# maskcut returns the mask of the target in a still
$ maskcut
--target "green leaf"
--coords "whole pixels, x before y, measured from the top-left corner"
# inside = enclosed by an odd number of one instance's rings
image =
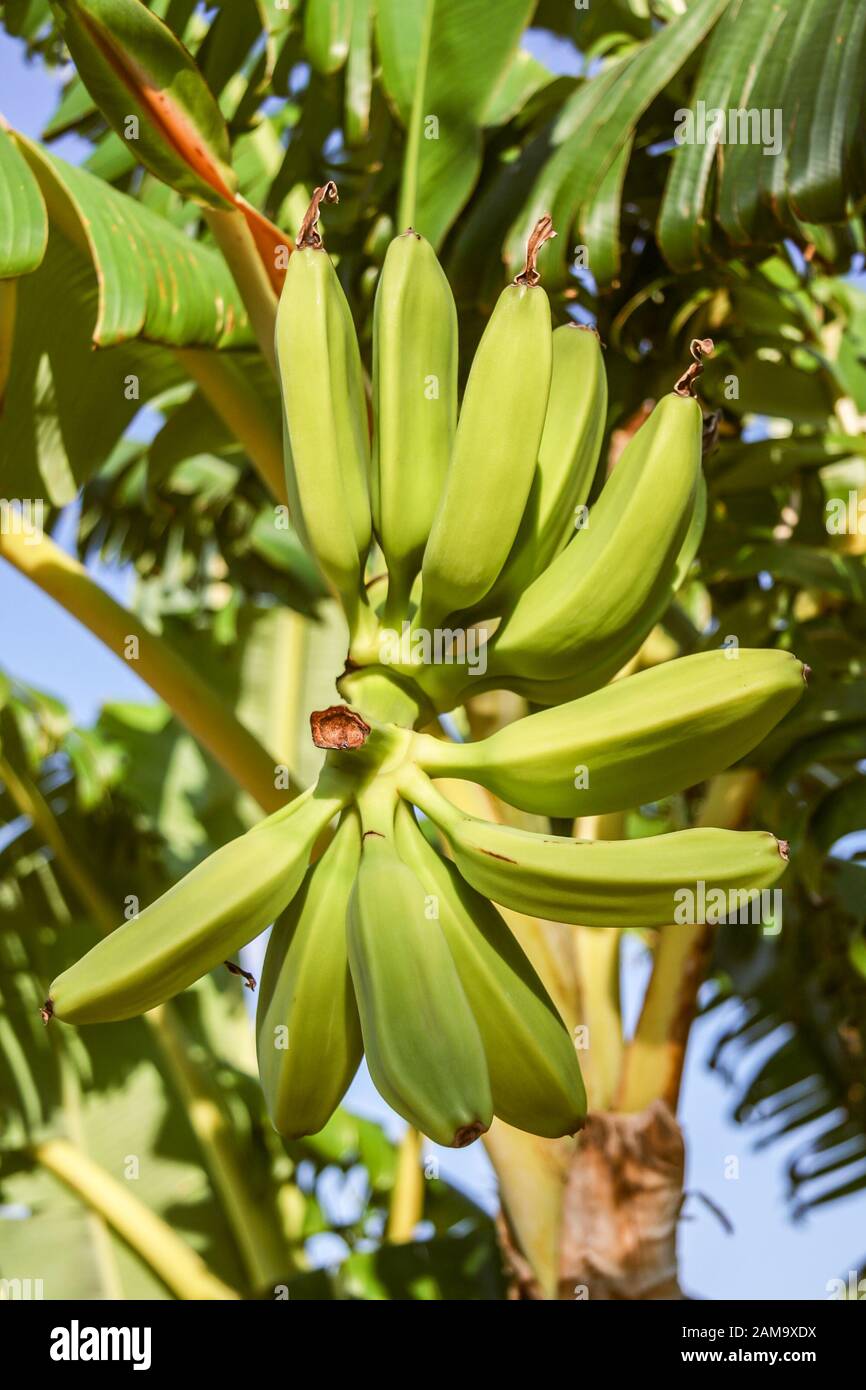
[[[811,35],[809,49],[797,71],[801,101],[791,156],[789,180],[791,202],[797,215],[806,221],[823,222],[841,221],[846,215],[849,203],[856,202],[864,192],[852,157],[854,141],[862,141],[863,96],[863,73],[866,62],[866,8],[856,0],[842,0],[842,4],[824,6],[818,13],[819,28]]]
[[[779,361],[757,354],[739,358],[731,354],[720,353],[708,361],[702,381],[707,397],[741,417],[750,414],[766,415],[792,421],[800,425],[820,428],[833,413],[834,399],[827,373],[821,370],[804,371],[786,361]],[[725,390],[725,377],[735,375],[738,385],[738,396],[729,396]]]
[[[860,438],[831,434],[818,434],[805,438],[795,436],[779,439],[769,439],[722,448],[713,459],[713,491],[720,495],[759,490],[789,480],[791,476],[804,470],[817,469],[848,458],[862,451],[864,443]]]
[[[657,223],[657,237],[661,251],[669,265],[677,271],[686,271],[701,264],[709,238],[712,219],[712,207],[707,207],[712,169],[716,159],[717,147],[711,142],[681,144],[673,155]],[[709,40],[694,86],[693,102],[699,99],[706,103],[706,110],[726,110],[730,107],[738,53],[747,51],[751,36],[748,28],[751,17],[740,15],[747,0],[733,0]]]
[[[549,212],[563,242],[567,246],[576,214],[595,196],[609,168],[633,133],[638,121],[659,93],[667,86],[725,9],[729,0],[696,0],[685,13],[656,33],[645,45],[606,71],[586,82],[580,104],[582,118],[543,171],[529,200],[508,239],[506,254],[509,264],[521,264],[526,238],[540,216]],[[564,252],[560,251],[559,274],[563,273],[565,262]],[[545,279],[551,281],[550,261]]]
[[[48,0],[6,0],[3,17],[5,27],[10,34],[30,41],[36,37],[41,29],[49,24],[51,18]]]
[[[304,19],[304,40],[306,53],[313,67],[324,75],[330,75],[338,71],[345,63],[349,53],[353,22],[353,0],[307,0]]]
[[[824,797],[811,822],[810,833],[818,850],[832,854],[833,847],[843,838],[853,833],[863,833],[866,826],[866,776],[859,773]]]
[[[799,93],[798,84],[803,45],[809,36],[808,20],[814,0],[781,0],[769,10],[751,0],[749,12],[743,16],[749,27],[744,24],[731,105],[763,121],[766,113],[777,127],[781,123],[782,148],[778,154],[771,155],[750,124],[747,139],[738,125],[736,142],[724,145],[723,173],[719,195],[719,222],[733,246],[776,240],[780,232],[795,230],[786,204],[785,175],[787,149]]]
[[[623,184],[632,151],[632,138],[628,137],[606,172],[591,203],[582,210],[580,228],[581,240],[588,250],[588,267],[599,288],[617,286],[620,267],[620,222]]]
[[[92,259],[99,292],[99,307],[92,341],[100,347],[139,337],[173,346],[239,347],[254,342],[247,315],[222,256],[200,244],[132,198],[108,186],[102,180],[51,155],[23,137],[18,137],[21,149],[40,184],[51,217],[69,239]]]
[[[52,0],[62,34],[81,78],[97,105],[120,138],[134,140],[137,157],[153,173],[183,193],[207,205],[220,208],[231,202],[235,187],[227,129],[215,99],[189,53],[163,21],[136,0]]]
[[[52,236],[40,269],[19,281],[15,334],[5,408],[0,420],[0,468],[6,497],[43,498],[60,507],[72,501],[81,485],[106,459],[143,404],[179,380],[180,372],[173,359],[156,346],[137,342],[94,353],[91,346],[97,314],[97,292],[91,261],[61,236]]]
[[[48,226],[45,206],[37,183],[9,133],[0,125],[0,279],[29,274],[41,263],[47,242]]]
[[[414,95],[408,127],[398,223],[403,227],[412,225],[438,247],[470,195],[481,167],[482,149],[481,129],[486,105],[517,50],[519,38],[533,10],[533,0],[499,0],[495,24],[491,26],[488,0],[428,0],[413,9],[401,0],[385,0],[380,5],[380,33],[384,24],[392,42],[392,67],[398,72],[395,99],[405,118],[406,78],[411,71]],[[419,29],[418,10],[423,20]],[[393,61],[393,49],[400,55]]]
[[[486,1227],[468,1234],[437,1237],[429,1241],[384,1247],[372,1252],[354,1252],[340,1269],[341,1282],[350,1296],[368,1301],[405,1297],[423,1301],[447,1299],[496,1301],[504,1296],[501,1261],[492,1229]]]
[[[243,70],[247,56],[260,37],[262,28],[262,15],[254,0],[219,0],[216,13],[210,20],[205,38],[196,52],[196,63],[211,93],[216,97],[220,97],[239,70]]]
[[[554,74],[527,50],[519,49],[503,72],[495,87],[491,92],[484,109],[483,120],[484,127],[494,127],[505,124],[520,112],[530,98],[556,80]]]
[[[97,108],[85,85],[76,74],[71,79],[63,91],[62,97],[51,118],[43,128],[41,138],[45,141],[51,141],[68,132],[87,118],[97,114]]]
[[[427,0],[420,4],[407,4],[397,0],[378,0],[375,16],[377,48],[381,65],[382,83],[404,126],[408,126],[411,116],[420,53],[422,48]]]
[[[724,578],[753,576],[763,571],[769,572],[779,581],[840,596],[861,603],[866,602],[866,562],[863,558],[841,555],[792,542],[745,545],[720,565],[717,577]]]
[[[345,98],[345,130],[347,142],[350,146],[363,144],[369,131],[372,90],[372,0],[353,0],[352,25],[346,75]]]

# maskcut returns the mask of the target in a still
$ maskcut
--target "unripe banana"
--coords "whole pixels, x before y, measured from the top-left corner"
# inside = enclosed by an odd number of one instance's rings
[[[552,358],[550,306],[534,270],[526,281],[522,275],[502,292],[477,348],[463,398],[446,485],[424,553],[422,595],[417,627],[436,630],[449,614],[473,607],[488,592],[502,569],[518,531],[536,467],[550,388]]]
[[[621,634],[619,671],[636,654],[652,630],[663,618],[685,580],[699,549],[706,522],[708,502],[707,486],[702,473],[698,480],[687,529],[674,565],[670,567],[667,585],[659,585],[650,604],[637,612]],[[511,683],[528,700],[538,705],[551,706],[572,701],[586,692],[586,676],[579,666],[571,675],[557,679],[516,679]],[[443,691],[444,699],[436,708],[452,707],[461,702],[465,696]],[[502,682],[494,677],[480,688],[498,687]],[[477,684],[471,693],[479,693]]]
[[[405,616],[413,580],[420,570],[423,553],[448,472],[457,415],[457,313],[450,287],[431,245],[411,229],[390,243],[378,283],[373,318],[373,389],[374,419],[371,486],[374,526],[389,570],[386,620],[394,625]]]
[[[268,945],[259,993],[256,1028],[259,1074],[270,1118],[276,1130],[288,1140],[319,1132],[327,1122],[349,1086],[363,1055],[360,1022],[348,965],[347,926],[348,905],[360,857],[360,824],[356,812],[347,812],[325,854],[308,870],[301,888],[274,927]]]
[[[365,1052],[372,1079],[385,1100],[407,1120],[436,1143],[462,1148],[488,1129],[492,1119],[490,1085],[482,1041],[440,925],[426,915],[425,890],[413,873],[399,859],[391,839],[375,831],[364,835],[362,857],[350,905],[348,938],[350,966],[360,1013]]]
[[[499,683],[524,693],[522,681],[570,680],[572,697],[600,687],[633,655],[657,620],[660,597],[666,603],[684,539],[692,519],[701,462],[702,415],[697,400],[672,393],[663,398],[643,426],[629,442],[582,530],[523,594],[489,645],[487,684]]]
[[[52,983],[44,1013],[70,1023],[110,1022],[136,1016],[166,1001],[234,954],[273,921],[293,897],[302,880],[314,842],[346,798],[316,787],[233,841],[216,851],[137,917],[122,924]]]
[[[465,815],[443,797],[420,772],[405,773],[402,793],[422,809],[447,836],[459,872],[478,892],[507,908],[556,921],[593,926],[646,927],[678,922],[688,910],[688,894],[694,907],[720,893],[732,902],[740,902],[732,896],[770,887],[786,869],[787,845],[767,832],[738,832],[715,829],[694,829],[626,841],[583,841],[528,832]]]
[[[307,541],[325,576],[342,601],[353,629],[363,602],[363,569],[372,534],[368,486],[370,446],[362,365],[351,312],[333,266],[312,223],[291,256],[277,312],[275,339],[285,419],[287,484],[298,532]]]
[[[694,785],[737,762],[755,747],[797,702],[805,688],[805,667],[785,651],[740,649],[734,652],[717,650],[677,659],[628,677],[580,699],[522,718],[476,743],[456,744],[418,734],[413,750],[420,766],[438,776],[466,778],[480,783],[512,805],[544,816],[575,817],[631,808]]]
[[[482,616],[495,616],[511,607],[529,584],[545,569],[576,532],[577,509],[584,504],[592,486],[604,432],[607,408],[607,380],[599,337],[594,330],[571,324],[555,329],[552,338],[552,372],[549,398],[535,473],[520,526],[505,567],[489,593],[481,600]]]
[[[540,978],[502,918],[490,902],[472,890],[456,870],[427,841],[405,802],[398,812],[395,828],[397,851],[422,884],[425,893],[438,901],[438,918],[481,1035],[488,1066],[495,1114],[512,1126],[547,1138],[574,1133],[582,1125],[586,1112],[586,1098],[574,1044]]]

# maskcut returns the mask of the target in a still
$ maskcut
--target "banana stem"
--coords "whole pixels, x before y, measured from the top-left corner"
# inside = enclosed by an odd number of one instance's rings
[[[175,350],[175,355],[182,367],[196,383],[210,406],[245,450],[260,477],[278,503],[288,505],[281,435],[273,428],[267,412],[240,367],[227,354],[212,350],[181,348]]]
[[[575,928],[574,946],[580,1003],[579,1012],[588,1038],[588,1050],[580,1056],[582,1063],[586,1059],[585,1082],[591,1111],[607,1110],[612,1104],[622,1065],[624,1046],[620,996],[620,958],[621,930],[616,928],[596,929],[579,926]],[[575,826],[575,837],[583,839],[614,839],[622,836],[623,818],[621,813],[581,818]]]
[[[656,1099],[663,1099],[674,1112],[678,1103],[688,1038],[697,1009],[697,994],[711,956],[714,928],[701,924],[695,926],[671,925],[662,928],[651,975],[635,1035],[626,1049],[614,1107],[621,1112],[640,1112]],[[696,824],[736,830],[747,817],[760,787],[759,774],[750,770],[737,770],[714,777]]]
[[[461,811],[437,789],[423,771],[411,764],[406,764],[400,773],[400,792],[413,803],[439,827],[447,833],[454,828],[461,817]]]
[[[584,1077],[590,1110],[601,1111],[611,1107],[621,1070],[624,1046],[620,999],[620,928],[602,930],[577,926],[574,945],[578,970],[582,1017],[588,1038],[588,1051],[581,1054],[581,1060],[587,1058]]]
[[[35,1145],[32,1152],[36,1161],[69,1189],[92,1210],[101,1216],[180,1300],[236,1300],[239,1294],[214,1275],[201,1258],[168,1224],[152,1212],[105,1170],[67,1140],[54,1138]]]
[[[514,1239],[509,1245],[518,1247],[531,1273],[531,1280],[541,1297],[550,1300],[557,1298],[563,1205],[570,1161],[573,1157],[575,1144],[573,1139],[546,1140],[513,1128],[495,1118],[490,1130],[483,1136],[483,1142],[496,1172],[502,1204]]]
[[[393,834],[394,821],[399,799],[397,790],[391,779],[380,776],[372,779],[360,792],[357,799],[362,825],[363,835],[378,835],[390,838]]]
[[[405,1132],[399,1145],[395,1181],[390,1203],[387,1230],[387,1240],[394,1244],[409,1243],[413,1238],[415,1228],[422,1218],[424,1201],[422,1168],[421,1163],[422,1137],[418,1130],[410,1125]]]
[[[171,707],[175,715],[220,764],[269,814],[297,795],[298,789],[293,780],[285,791],[275,785],[275,761],[201,677],[163,639],[149,631],[133,613],[123,607],[96,585],[82,565],[66,554],[47,537],[37,538],[0,532],[0,555],[73,615],[121,659],[127,660],[134,651],[136,672]]]
[[[276,376],[277,368],[274,338],[278,299],[246,219],[238,209],[228,210],[205,208],[204,216],[236,283],[263,355]]]

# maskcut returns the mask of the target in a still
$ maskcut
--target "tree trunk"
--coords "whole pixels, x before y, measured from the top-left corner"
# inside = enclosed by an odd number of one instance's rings
[[[671,1109],[661,1100],[634,1114],[591,1113],[564,1178],[558,1261],[560,1299],[628,1300],[683,1299],[678,1280],[676,1244],[678,1220],[683,1201],[684,1147],[682,1134]],[[517,1246],[506,1214],[499,1228],[511,1279],[511,1297],[536,1300],[544,1296],[526,1259]]]

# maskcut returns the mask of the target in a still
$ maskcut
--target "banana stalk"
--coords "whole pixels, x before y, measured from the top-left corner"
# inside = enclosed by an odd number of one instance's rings
[[[422,1160],[422,1136],[415,1127],[409,1126],[402,1137],[398,1149],[397,1166],[393,1191],[391,1196],[386,1236],[391,1244],[404,1244],[413,1240],[415,1228],[422,1219],[424,1202]]]
[[[712,948],[713,928],[708,925],[663,926],[635,1035],[626,1048],[615,1100],[616,1109],[623,1112],[641,1111],[658,1098],[676,1111],[689,1033],[697,1005],[697,992],[705,973]],[[714,779],[699,817],[699,825],[724,825],[733,830],[746,819],[760,785],[759,775],[752,770],[728,772]]]

